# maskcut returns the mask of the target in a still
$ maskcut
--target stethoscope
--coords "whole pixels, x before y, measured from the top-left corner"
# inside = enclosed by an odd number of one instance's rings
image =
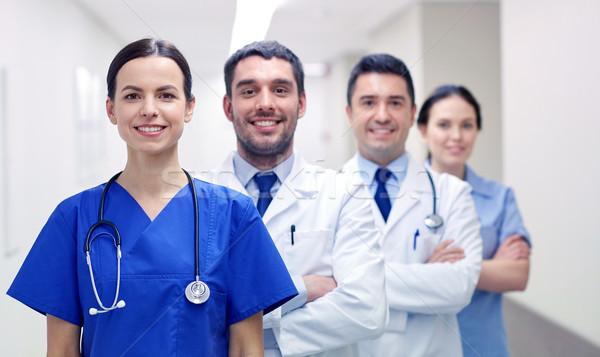
[[[435,186],[431,174],[426,168],[425,171],[427,174],[432,188],[433,196],[433,212],[425,217],[424,222],[425,226],[430,229],[434,230],[441,227],[444,223],[443,218],[436,213],[436,206],[437,202]]]
[[[123,308],[125,304],[124,300],[119,300],[120,280],[121,240],[120,234],[115,224],[110,221],[104,220],[104,209],[105,199],[109,188],[114,181],[120,176],[121,172],[119,172],[110,179],[105,186],[102,193],[99,208],[98,221],[91,226],[87,233],[84,247],[91,280],[94,293],[101,310],[94,308],[89,308],[89,314],[94,315],[107,312],[119,308]],[[112,305],[108,308],[103,305],[99,297],[95,283],[90,255],[91,245],[91,241],[95,238],[104,234],[108,235],[112,238],[116,248],[117,258],[117,279],[115,296]],[[210,295],[210,290],[208,286],[199,279],[200,274],[199,263],[199,222],[197,194],[193,180],[188,172],[182,169],[186,176],[191,188],[194,205],[195,252],[195,280],[188,284],[185,290],[186,298],[192,303],[197,304],[201,304],[207,301]],[[101,226],[107,226],[113,231],[114,235],[107,233],[100,233],[92,237],[92,233]]]

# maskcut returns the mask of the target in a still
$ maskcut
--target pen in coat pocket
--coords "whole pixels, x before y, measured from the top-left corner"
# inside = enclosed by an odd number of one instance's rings
[[[291,225],[290,229],[291,237],[291,245],[294,245],[294,239],[295,225]]]
[[[413,244],[413,250],[416,250],[417,238],[420,234],[419,235],[419,230],[417,229],[414,235]]]

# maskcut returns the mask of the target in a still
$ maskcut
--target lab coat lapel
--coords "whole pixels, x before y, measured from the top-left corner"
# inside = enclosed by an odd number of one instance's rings
[[[345,175],[347,175],[347,179],[350,184],[350,187],[354,188],[358,186],[365,186],[365,191],[369,196],[370,201],[374,219],[375,223],[377,227],[380,232],[384,232],[385,230],[386,223],[383,218],[375,201],[370,195],[368,187],[369,183],[365,181],[365,176],[364,178],[358,166],[357,155],[354,155],[344,166],[342,170]]]
[[[401,186],[398,196],[395,200],[390,212],[387,223],[385,233],[393,229],[393,227],[401,221],[403,217],[423,199],[423,193],[431,192],[430,186],[425,169],[424,167],[415,161],[407,152],[408,158],[407,173],[404,181]]]
[[[311,170],[314,167],[308,165],[300,155],[296,153],[291,171],[269,205],[263,217],[263,221],[267,226],[270,221],[278,215],[287,210],[294,204],[298,204],[298,200],[311,199],[318,193],[316,187],[316,182],[312,182],[314,176]]]

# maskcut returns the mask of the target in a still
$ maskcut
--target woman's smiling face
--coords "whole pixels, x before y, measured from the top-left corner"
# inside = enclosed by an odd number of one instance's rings
[[[177,143],[183,132],[184,123],[189,122],[192,117],[195,101],[187,102],[183,88],[184,82],[183,74],[176,62],[166,57],[150,56],[136,58],[124,64],[117,73],[114,100],[108,98],[106,102],[107,112],[111,122],[117,126],[120,135],[127,144],[129,150],[150,155],[154,155],[177,148]]]
[[[464,167],[472,152],[478,133],[475,110],[472,105],[457,95],[452,95],[438,101],[430,108],[429,119],[426,125],[419,125],[420,132],[431,153],[431,162],[432,166],[436,171],[445,172],[453,172],[453,169]]]

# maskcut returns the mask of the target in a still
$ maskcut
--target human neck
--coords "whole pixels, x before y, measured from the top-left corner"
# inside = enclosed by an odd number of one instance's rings
[[[272,169],[290,157],[292,153],[291,147],[286,152],[282,154],[266,155],[260,155],[252,154],[242,150],[238,146],[238,152],[241,157],[249,163],[256,168],[261,171],[266,171]]]
[[[385,153],[379,153],[379,155],[370,155],[367,153],[359,149],[359,152],[361,156],[374,163],[381,167],[385,168],[395,160],[403,155],[405,151],[403,149],[403,151],[399,153],[395,153],[390,155],[386,155]]]
[[[147,155],[141,155],[128,149],[128,160],[125,168],[117,181],[123,187],[137,200],[162,200],[167,199],[167,202],[183,187],[188,183],[187,178],[180,167],[177,155],[175,149],[175,154]]]
[[[432,159],[431,162],[431,167],[436,171],[442,173],[448,173],[457,177],[463,180],[465,179],[466,171],[466,166],[463,162],[463,164],[451,166],[447,165],[440,164],[440,163]]]

